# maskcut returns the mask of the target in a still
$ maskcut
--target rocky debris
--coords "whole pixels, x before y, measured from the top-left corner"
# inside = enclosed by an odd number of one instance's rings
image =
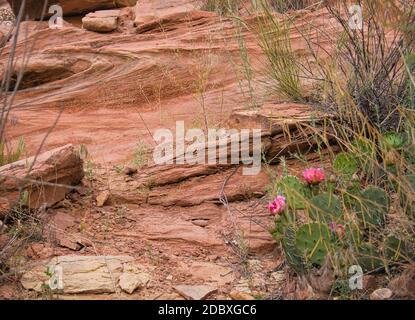
[[[388,300],[392,297],[393,293],[392,290],[391,290],[387,288],[380,288],[382,289],[378,289],[371,293],[370,298],[370,300]]]
[[[74,186],[80,183],[84,175],[83,166],[83,162],[73,146],[67,145],[41,154],[37,157],[35,162],[35,157],[25,159],[0,167],[0,195],[8,200],[9,203],[17,203],[21,194],[20,189],[27,192],[27,205],[31,208],[49,207],[64,199],[66,194],[72,190]],[[30,173],[27,169],[31,167]]]
[[[96,197],[96,203],[97,207],[103,207],[107,202],[110,196],[110,191],[107,190],[102,192]]]
[[[5,225],[4,224],[0,219],[0,234],[4,233],[6,230],[7,226]]]
[[[21,278],[21,284],[25,289],[40,292],[45,285],[49,285],[49,281],[51,277],[46,271],[62,270],[62,276],[63,286],[62,293],[67,294],[82,294],[86,293],[95,294],[116,292],[119,279],[124,271],[124,265],[133,261],[134,259],[128,256],[62,256],[53,258],[49,261],[43,262],[23,274]]]
[[[75,223],[75,218],[71,215],[65,212],[60,211],[53,215],[48,224],[48,227],[52,230],[54,230],[52,229],[64,231],[69,228],[75,226],[76,222]]]
[[[281,270],[281,271],[272,272],[270,275],[270,277],[271,281],[275,283],[277,285],[281,284],[285,281],[287,277],[285,271]]]
[[[74,217],[68,213],[64,212],[58,212],[52,217],[45,227],[46,235],[52,243],[57,242],[55,243],[62,247],[68,248],[74,251],[79,251],[85,246],[90,244],[79,232],[72,233],[70,229],[76,225],[76,222]]]
[[[178,285],[173,288],[177,291],[177,292],[188,300],[202,300],[206,298],[211,294],[217,291],[217,288],[215,287],[204,285]]]
[[[242,292],[234,290],[232,291],[231,291],[229,295],[232,299],[233,300],[255,300],[255,298],[250,294],[246,292]]]
[[[59,244],[61,247],[65,247],[71,250],[76,251],[80,251],[83,246],[78,240],[74,240],[69,237],[60,235],[57,239]]]
[[[415,299],[415,265],[411,264],[399,275],[392,279],[389,284],[389,288],[393,291],[394,295],[399,298],[406,298]]]
[[[124,273],[120,276],[118,285],[121,289],[129,294],[131,294],[138,289],[141,289],[149,286],[149,284],[152,279],[148,269],[141,265],[135,264],[125,264],[124,267]]]
[[[118,25],[118,21],[120,14],[120,10],[103,10],[101,11],[95,11],[97,12],[87,14],[82,20],[82,24],[84,29],[91,31],[98,32],[110,32],[116,30]]]
[[[82,14],[82,13],[94,11],[98,9],[108,9],[126,6],[134,6],[137,0],[49,0],[48,3],[49,6],[56,4],[59,4],[63,10],[64,16],[68,16],[76,14]],[[27,0],[25,13],[31,19],[39,19],[42,15],[43,5],[43,1],[35,0]],[[22,0],[8,0],[15,14],[17,15],[21,6]],[[43,14],[48,17],[49,13],[47,12]]]
[[[121,289],[129,294],[131,294],[139,288],[145,287],[149,282],[151,279],[149,275],[145,273],[141,273],[137,274],[129,272],[126,272],[121,275],[119,279],[119,283],[118,283]]]
[[[53,248],[49,245],[41,243],[33,243],[26,251],[27,256],[33,259],[47,259],[53,256],[54,252]]]

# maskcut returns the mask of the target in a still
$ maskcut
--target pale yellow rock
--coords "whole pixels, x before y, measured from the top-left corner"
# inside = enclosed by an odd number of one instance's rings
[[[374,291],[370,296],[370,300],[387,300],[391,298],[393,294],[392,290],[391,290],[387,288],[382,288]]]
[[[278,271],[270,274],[270,277],[273,282],[277,284],[281,283],[286,279],[286,275],[284,271]]]
[[[104,11],[99,11],[86,15],[82,20],[83,28],[91,31],[100,32],[109,32],[113,31],[117,28],[118,24],[118,19],[120,14],[120,10],[102,10]]]
[[[46,270],[62,270],[62,274],[63,288],[60,290],[65,294],[79,294],[112,293],[116,292],[119,278],[124,270],[124,264],[131,262],[134,258],[127,256],[62,256],[56,257],[49,261],[43,262],[22,275],[21,282],[23,287],[28,290],[34,290],[41,293],[43,285],[48,285],[51,277],[46,274]]]
[[[145,273],[137,273],[139,274],[127,272],[121,275],[119,279],[119,285],[121,289],[129,294],[131,294],[138,289],[147,286],[147,285],[151,280],[151,276]]]
[[[211,294],[217,291],[217,288],[215,287],[203,285],[179,285],[174,287],[174,288],[178,293],[184,297],[189,300],[202,300],[206,298]]]
[[[96,198],[96,202],[98,207],[103,207],[109,199],[110,193],[109,191],[102,191]]]

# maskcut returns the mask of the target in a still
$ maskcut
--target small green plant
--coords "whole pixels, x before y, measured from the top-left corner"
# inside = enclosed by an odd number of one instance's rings
[[[291,10],[297,10],[304,9],[314,4],[320,3],[322,1],[312,0],[272,0],[272,3],[271,1],[273,7],[277,12],[284,13]]]
[[[88,159],[86,162],[85,167],[85,175],[86,177],[89,181],[93,181],[94,177],[94,164],[92,160]]]
[[[148,157],[149,148],[145,143],[141,142],[140,141],[137,145],[132,162],[133,166],[134,166],[139,169],[148,164],[149,156]]]
[[[17,145],[16,149],[14,150],[7,146],[8,145],[4,142],[0,142],[0,166],[1,166],[17,161],[25,151],[25,144],[23,138],[20,138]]]
[[[87,148],[84,144],[81,144],[79,147],[79,154],[80,158],[84,160],[85,165],[84,168],[85,176],[91,183],[94,179],[94,164],[89,154],[89,152]]]
[[[266,61],[266,68],[268,75],[270,85],[270,89],[294,101],[303,101],[307,100],[305,95],[303,86],[300,80],[301,79],[299,58],[292,49],[291,45],[289,20],[280,20],[273,14],[273,10],[268,1],[260,0],[257,8],[259,12],[257,20],[257,28],[255,32],[259,44],[264,54]]]
[[[114,167],[115,171],[119,174],[121,174],[123,171],[124,170],[124,166],[122,165],[117,165],[115,166]]]
[[[237,13],[238,10],[240,6],[243,2],[243,0],[204,0],[205,4],[202,6],[202,10],[214,12],[216,12],[220,15],[225,15]]]

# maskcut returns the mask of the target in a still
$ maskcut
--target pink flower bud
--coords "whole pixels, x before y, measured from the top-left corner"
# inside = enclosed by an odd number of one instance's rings
[[[284,196],[277,196],[268,206],[268,210],[269,210],[271,214],[275,215],[276,214],[281,214],[285,209],[286,204],[286,200]]]
[[[321,183],[321,182],[325,180],[325,174],[322,168],[310,168],[303,171],[303,177],[308,184],[313,185],[317,185]]]
[[[340,239],[344,236],[346,232],[345,228],[342,224],[338,224],[334,222],[330,222],[329,225],[330,230],[335,233],[337,234],[337,235]]]

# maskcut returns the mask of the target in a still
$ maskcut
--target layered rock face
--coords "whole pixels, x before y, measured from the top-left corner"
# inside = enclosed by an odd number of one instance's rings
[[[138,0],[47,0],[47,8],[52,5],[56,4],[62,7],[64,16],[76,15],[100,9],[108,9],[127,6],[133,6]],[[42,15],[42,13],[47,16],[49,15],[48,10],[44,11],[45,3],[43,0],[26,0],[26,7],[25,11],[30,19],[39,19]],[[15,14],[17,15],[22,4],[22,0],[8,0]]]

